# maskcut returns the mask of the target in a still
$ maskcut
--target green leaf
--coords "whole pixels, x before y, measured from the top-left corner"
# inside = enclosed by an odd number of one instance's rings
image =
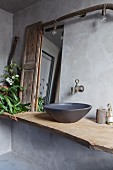
[[[9,91],[11,92],[13,99],[15,99],[18,103],[19,99],[15,93],[11,90]]]
[[[4,109],[2,109],[1,111],[0,109],[0,114],[3,114],[4,113]]]
[[[9,111],[12,115],[13,113],[12,105],[9,99],[7,98],[9,97],[4,96],[4,98],[9,108]]]
[[[3,100],[4,98],[2,94],[0,92],[0,100]]]
[[[44,111],[43,104],[44,106],[44,101],[42,97],[38,97],[38,110],[39,112],[43,112]]]
[[[19,101],[18,103],[13,106],[17,107],[19,105],[20,105],[21,102]]]
[[[11,103],[15,105],[16,103],[17,105],[17,101],[11,97],[9,96],[6,97],[11,101]]]
[[[23,90],[22,91],[26,89],[27,88],[24,88],[19,85],[20,83],[20,77],[16,77],[17,74],[18,76],[21,69],[16,63],[14,63],[10,64],[11,65],[5,67],[4,70],[4,74],[2,75],[4,84],[7,84],[6,79],[7,77],[12,78],[13,75],[16,78],[12,80],[14,81],[13,85],[9,85],[8,83],[8,88],[1,87],[0,90],[0,112],[1,114],[5,111],[11,114],[17,114],[17,113],[25,111],[25,112],[29,110],[30,108],[30,103],[25,104],[21,104],[20,99],[18,93],[19,95],[19,90]],[[41,103],[40,104],[41,106]]]

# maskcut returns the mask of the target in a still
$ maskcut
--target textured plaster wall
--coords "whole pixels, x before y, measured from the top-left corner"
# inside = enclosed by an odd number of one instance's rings
[[[13,169],[20,170],[20,166],[22,166],[22,169],[29,169],[28,166],[32,170],[87,170],[112,170],[113,168],[113,154],[110,154],[105,152],[95,151],[91,149],[85,147],[77,143],[73,140],[56,133],[51,130],[40,127],[34,126],[20,121],[18,122],[4,119],[0,119],[0,169],[5,169],[5,170],[9,169]],[[9,155],[1,155],[5,153],[6,153],[11,151],[12,152],[7,154]]]
[[[39,21],[45,22],[49,21],[53,19],[55,19],[61,16],[82,8],[82,7],[86,7],[90,6],[92,1],[89,0],[85,1],[79,0],[81,1],[75,0],[59,0],[61,1],[53,0],[42,0],[36,4],[24,9],[24,10],[19,11],[18,13],[14,14],[14,26],[13,24],[14,31],[14,35],[16,35],[20,37],[17,48],[15,55],[15,60],[19,62],[21,62],[21,58],[23,54],[24,35],[25,31],[25,27],[28,25],[30,25]]]
[[[113,11],[108,11],[107,19],[107,23],[101,23],[101,13],[92,13],[92,15],[88,15],[84,18],[74,20],[73,22],[69,22],[65,25],[64,36],[63,56],[62,63],[61,80],[60,101],[71,102],[79,102],[88,103],[92,105],[93,107],[92,111],[87,116],[95,117],[97,107],[98,108],[106,109],[109,102],[113,105],[113,48],[113,37],[112,33],[113,23]],[[70,93],[70,86],[75,87],[75,79],[79,79],[81,84],[83,85],[85,89],[83,93],[79,93],[72,95]]]
[[[87,115],[95,117],[95,113],[97,108],[106,108],[107,103],[113,103],[113,94],[112,90],[113,84],[113,78],[112,74],[113,70],[113,39],[112,30],[113,24],[112,22],[113,12],[108,11],[109,15],[108,20],[104,25],[100,21],[101,15],[101,11],[98,12],[93,13],[82,19],[78,19],[76,18],[72,21],[65,24],[64,32],[63,55],[61,75],[60,100],[64,102],[81,102],[88,103],[92,104],[93,108],[91,112]],[[113,3],[113,0],[89,0],[85,1],[79,0],[81,1],[69,0],[71,1],[65,0],[58,1],[56,0],[52,1],[52,0],[47,1],[43,0],[42,1],[15,14],[14,15],[14,34],[20,37],[19,43],[15,55],[15,59],[19,62],[21,62],[21,58],[23,54],[22,50],[23,50],[24,31],[26,26],[36,22],[41,21],[45,22],[56,18],[66,14],[83,8],[102,3],[109,2]],[[76,84],[74,82],[76,78],[80,79],[80,83],[85,87],[85,91],[83,93],[79,93],[72,96],[70,93],[71,86],[73,86]]]
[[[3,119],[0,119],[0,155],[1,155],[7,152],[11,151],[11,121]]]
[[[100,13],[95,15],[88,15],[86,19],[76,20],[65,25],[65,32],[63,48],[63,54],[61,78],[60,101],[85,102],[93,104],[93,110],[91,114],[95,115],[95,111],[97,107],[104,107],[109,101],[113,102],[112,85],[113,81],[112,74],[113,69],[112,65],[113,61],[112,54],[113,56],[113,42],[112,29],[113,25],[111,21],[112,21],[112,17],[108,17],[108,22],[104,24],[100,23]],[[80,170],[84,169],[87,170],[113,170],[113,155],[102,152],[94,151],[84,147],[78,144],[73,141],[61,136],[46,130],[34,127],[24,124],[15,122],[13,126],[13,131],[12,140],[13,144],[12,147],[14,151],[33,160],[37,162],[40,169],[57,170]],[[21,11],[14,15],[14,34],[20,37],[15,55],[15,59],[20,62],[22,56],[23,44],[25,28],[28,25],[41,20],[45,22],[78,9],[105,2],[113,2],[113,1],[91,0],[84,1],[66,0],[59,0],[61,1],[53,0],[48,1],[44,0],[35,5],[25,9]],[[12,15],[1,10],[0,9],[1,16],[0,14],[1,27],[0,25],[1,46],[0,51],[1,59],[1,63],[0,72],[2,71],[3,67],[6,63],[7,55],[9,51],[9,45],[11,41],[12,35]],[[2,144],[0,148],[0,154],[4,153],[11,150],[11,135],[10,122],[0,121],[0,143]],[[76,78],[80,78],[80,83],[86,87],[84,93],[79,93],[73,96],[70,96],[70,87],[74,85],[74,81]],[[9,37],[8,39],[5,37]]]
[[[75,19],[74,21],[65,24],[65,31],[63,49],[63,54],[61,78],[60,100],[62,101],[91,103],[93,107],[91,114],[95,115],[95,111],[97,107],[104,107],[110,100],[113,104],[113,95],[112,91],[113,83],[112,73],[113,69],[113,52],[112,19],[113,15],[110,11],[111,15],[108,18],[107,23],[103,24],[99,22],[100,14],[89,15],[84,19],[79,20]],[[84,169],[87,170],[113,170],[113,155],[106,153],[91,150],[78,144],[71,140],[51,132],[51,131],[30,126],[26,124],[14,122],[13,126],[12,145],[11,144],[11,122],[6,120],[0,120],[0,155],[11,150],[11,146],[15,152],[28,158],[38,163],[38,167],[41,169],[56,170],[80,170]],[[66,0],[54,1],[52,0],[48,1],[44,0],[39,3],[23,10],[14,15],[14,34],[20,37],[15,56],[15,59],[20,62],[22,54],[25,27],[28,25],[41,20],[44,22],[54,19],[60,16],[79,9],[104,2],[113,2],[113,1],[91,0],[84,1]],[[1,45],[0,50],[1,62],[0,73],[2,72],[3,68],[6,63],[9,52],[12,35],[12,15],[0,9],[0,36]],[[80,93],[70,96],[70,87],[74,85],[74,81],[76,78],[80,78],[80,82],[85,88],[84,93]]]
[[[13,27],[13,15],[1,9],[0,10],[0,75],[4,73],[3,72],[4,66],[6,66],[8,57],[9,55],[10,50],[12,41]]]
[[[42,170],[112,170],[113,168],[113,154],[109,154],[104,152],[95,151],[78,144],[74,141],[56,133],[46,129],[33,126],[26,124],[14,122],[13,126],[12,135],[12,151],[30,160],[34,161],[37,165],[37,169]]]

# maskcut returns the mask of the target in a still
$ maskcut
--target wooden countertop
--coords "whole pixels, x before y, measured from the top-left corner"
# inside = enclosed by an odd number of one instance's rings
[[[30,124],[34,124],[40,127],[47,128],[51,129],[52,131],[56,131],[56,132],[69,137],[79,143],[87,147],[92,148],[95,150],[99,150],[107,152],[113,154],[113,126],[109,125],[103,125],[95,123],[93,120],[88,119],[84,118],[79,121],[75,123],[60,123],[56,122],[46,113],[36,113],[29,112],[25,113],[21,113],[16,116],[16,117],[18,120],[19,121],[29,122]],[[9,117],[9,114],[5,113],[6,114],[2,115],[0,116],[6,118]]]

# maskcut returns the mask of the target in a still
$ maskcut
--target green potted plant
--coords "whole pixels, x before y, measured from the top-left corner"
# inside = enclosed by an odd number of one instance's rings
[[[1,86],[0,87],[0,114],[4,114],[2,113],[7,112],[12,115],[22,112],[30,111],[29,110],[29,108],[30,104],[22,104],[19,97],[19,90],[24,90],[20,85],[20,77],[19,73],[20,69],[17,65],[16,63],[14,63],[10,64],[11,65],[5,67],[4,70],[4,74],[2,76],[3,80],[2,81],[3,85]]]

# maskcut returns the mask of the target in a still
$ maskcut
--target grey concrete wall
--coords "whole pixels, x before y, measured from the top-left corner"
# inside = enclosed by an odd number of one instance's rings
[[[97,107],[104,107],[108,101],[113,102],[112,89],[112,81],[113,83],[112,74],[112,44],[112,23],[110,19],[108,19],[108,22],[102,25],[99,20],[100,15],[93,15],[79,21],[75,20],[75,23],[70,23],[65,26],[65,32],[63,50],[62,72],[61,77],[61,101],[74,101],[87,102],[92,104],[94,108],[93,115],[95,115],[95,111]],[[36,161],[41,168],[48,170],[62,170],[80,170],[84,169],[87,170],[113,170],[113,155],[101,152],[93,151],[78,144],[68,139],[45,130],[27,125],[19,123],[20,124],[14,123],[13,130],[13,150],[16,152]],[[28,25],[41,20],[44,22],[54,19],[60,16],[79,9],[93,5],[105,2],[113,2],[113,0],[110,1],[106,0],[90,0],[84,1],[66,0],[54,1],[52,0],[48,1],[44,0],[39,3],[23,10],[14,15],[14,34],[20,37],[15,56],[15,58],[19,63],[21,58],[22,54],[24,34],[25,28]],[[74,79],[79,78],[81,82],[85,87],[85,93],[79,94],[72,96],[69,95],[70,91],[70,87],[74,85]],[[0,140],[2,144],[0,149],[2,152],[2,146],[6,145],[7,151],[10,150],[10,145],[10,135],[1,130],[1,134]],[[7,32],[10,24],[6,24],[10,21],[6,19],[3,29],[1,26],[2,45],[6,38]],[[5,43],[1,51],[4,49],[4,53],[2,51],[1,54],[4,58],[1,57],[1,61],[2,65],[6,62],[6,55],[3,55],[10,47],[6,48]],[[3,127],[10,133],[7,122]],[[5,15],[1,18],[3,25],[3,19]],[[67,58],[70,58],[70,64]],[[6,138],[8,143],[5,144]],[[2,121],[0,125],[1,127],[3,122]],[[12,21],[12,14],[11,16],[11,23]],[[75,61],[74,55],[77,59]],[[4,147],[2,154],[4,151],[5,147]]]
[[[1,155],[10,151],[11,151],[11,121],[3,119],[0,119],[0,155]]]
[[[104,24],[100,23],[101,11],[89,15],[83,19],[75,19],[71,22],[68,22],[65,26],[64,34],[63,53],[62,67],[61,76],[60,101],[67,102],[79,102],[90,103],[93,107],[92,111],[87,115],[95,118],[96,108],[106,108],[107,103],[111,102],[111,105],[113,102],[113,95],[112,91],[113,83],[113,78],[112,74],[113,68],[112,62],[113,63],[112,57],[113,53],[112,43],[113,45],[112,28],[113,24],[112,23],[113,12],[108,11],[108,13],[112,15],[108,16],[108,21]],[[113,0],[93,0],[81,1],[83,0],[78,1],[72,0],[68,1],[68,0],[55,1],[49,0],[51,1],[42,0],[42,1],[15,14],[14,17],[14,34],[20,37],[19,44],[15,56],[15,58],[19,63],[22,55],[24,31],[26,26],[33,23],[37,22],[41,20],[41,21],[45,22],[76,10],[102,3],[109,2],[113,3]],[[76,78],[80,79],[80,84],[84,85],[85,89],[84,93],[79,93],[74,95],[70,95],[71,87],[75,85],[74,81]]]
[[[55,19],[61,16],[82,8],[82,7],[86,7],[90,6],[93,0],[92,1],[90,0],[85,1],[79,0],[81,1],[75,0],[59,0],[61,1],[53,0],[55,1],[51,0],[47,1],[48,0],[42,0],[36,4],[24,9],[24,10],[19,11],[18,13],[14,14],[14,26],[13,24],[14,31],[14,35],[16,35],[20,37],[17,49],[15,55],[15,59],[18,63],[22,62],[20,61],[23,54],[24,36],[25,31],[25,27],[28,25],[30,25],[39,21],[45,22],[49,21],[53,19]],[[101,2],[98,0],[98,4],[99,3]]]
[[[4,73],[3,72],[4,66],[6,66],[8,57],[9,55],[10,50],[12,41],[13,31],[13,15],[1,9],[0,10],[0,75]]]
[[[14,122],[13,126],[12,137],[12,146],[13,152],[14,152],[21,155],[21,156],[25,157],[30,160],[33,160],[36,164],[37,162],[37,169],[46,170],[112,170],[113,168],[113,154],[109,154],[104,152],[96,151],[87,148],[79,144],[78,144],[72,140],[55,133],[50,130],[45,129],[34,126],[32,126],[28,124]]]
[[[42,128],[20,122],[17,122],[4,119],[0,119],[0,155],[1,155],[10,151],[11,151],[17,155],[19,155],[27,160],[32,163],[31,166],[33,169],[36,169],[36,165],[39,170],[92,170],[112,170],[113,168],[113,154],[97,151],[92,150],[85,147],[68,138],[54,132],[48,129]],[[1,163],[5,165],[4,166],[5,168],[8,163],[9,162],[3,163],[4,162],[2,161],[7,160],[4,156],[0,158]],[[20,159],[19,156],[16,160],[18,166],[18,160],[20,163]],[[15,159],[11,157],[7,159],[11,161]],[[23,163],[25,167],[29,165]],[[32,167],[34,167],[35,164],[35,168]],[[34,165],[33,164],[34,161]]]
[[[77,19],[71,22],[65,24],[64,36],[63,57],[62,63],[61,80],[60,101],[70,102],[78,102],[89,103],[94,107],[88,115],[88,116],[95,117],[97,108],[106,109],[109,102],[113,105],[113,93],[112,89],[113,85],[113,75],[112,77],[113,69],[113,40],[112,30],[113,26],[113,12],[108,10],[107,13],[107,23],[101,23],[101,10],[97,13],[92,13],[91,15],[87,15],[85,18]],[[83,93],[78,93],[74,95],[71,95],[70,87],[75,87],[75,79],[79,79],[81,84],[84,86],[85,90]],[[68,68],[67,66],[68,63]]]

